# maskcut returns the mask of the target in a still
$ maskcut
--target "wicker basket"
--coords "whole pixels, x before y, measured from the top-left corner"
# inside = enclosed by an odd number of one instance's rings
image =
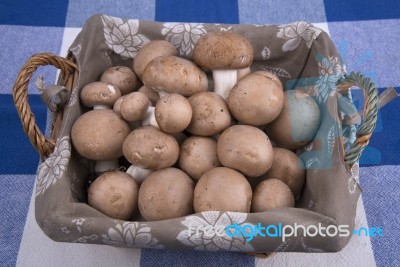
[[[77,117],[77,115],[67,117],[72,107],[69,105],[59,112],[52,126],[51,137],[45,137],[35,123],[35,117],[32,113],[28,101],[28,83],[38,66],[51,65],[61,70],[59,84],[64,85],[76,97],[83,85],[79,83],[81,68],[88,69],[83,60],[79,61],[72,52],[65,58],[47,53],[35,54],[25,63],[18,75],[13,90],[14,101],[24,129],[32,144],[39,153],[43,162],[39,168],[38,175],[46,168],[46,177],[53,182],[42,185],[43,181],[38,176],[38,184],[43,187],[41,192],[36,191],[36,218],[39,225],[48,236],[57,241],[91,243],[130,247],[144,247],[215,250],[215,246],[208,247],[204,240],[200,240],[198,246],[185,239],[187,222],[197,218],[212,224],[213,217],[220,219],[224,217],[231,222],[247,223],[254,224],[258,221],[269,224],[281,222],[286,223],[294,222],[295,218],[299,224],[308,225],[321,223],[325,225],[347,223],[351,228],[354,224],[356,206],[360,191],[355,175],[361,153],[367,144],[376,125],[378,106],[378,93],[374,84],[370,79],[359,73],[342,74],[337,82],[337,91],[342,95],[348,95],[350,86],[356,86],[364,89],[365,99],[363,122],[357,129],[356,138],[349,149],[345,152],[342,138],[338,137],[332,147],[333,168],[324,170],[309,168],[307,172],[307,184],[295,210],[290,208],[257,214],[245,214],[229,212],[211,212],[191,215],[186,217],[156,222],[133,222],[113,220],[98,212],[85,204],[84,189],[85,182],[78,179],[89,175],[88,163],[79,156],[71,147],[69,140],[65,141],[65,129],[69,127]],[[332,252],[341,250],[348,242],[351,237],[318,237],[292,238],[286,241],[257,236],[249,243],[242,238],[233,240],[229,248],[217,247],[218,250],[253,252],[296,251],[319,252]],[[98,15],[90,18],[76,42],[93,35],[96,30],[102,31],[111,17]],[[66,156],[66,165],[62,168],[63,176],[54,178],[49,171],[54,154]],[[260,34],[259,26],[249,25],[208,25],[203,26],[218,27],[245,32],[253,30],[255,35]],[[154,29],[166,25],[154,22],[143,22],[142,34],[148,33],[159,37]],[[313,178],[318,175],[338,177],[332,185],[329,179],[321,181]],[[325,36],[322,45],[330,46],[328,50],[336,52],[329,38]],[[350,181],[354,182],[354,191],[341,193]],[[134,239],[141,234],[146,234],[146,243]],[[341,122],[335,118],[329,125],[335,125],[341,130]],[[317,181],[324,187],[319,192],[313,185]],[[74,104],[79,113],[84,112],[78,101]],[[337,95],[327,97],[332,103],[337,102]],[[332,107],[327,108],[335,114],[339,114],[335,103],[332,111]],[[330,208],[328,203],[333,201],[341,202],[337,208],[334,202]],[[127,24],[130,20],[114,19],[118,22]],[[282,26],[264,26],[273,27],[277,32]],[[313,203],[313,199],[318,199],[320,206]],[[129,58],[125,63],[132,64]],[[344,210],[340,216],[339,208]],[[111,53],[111,57],[119,56]],[[72,170],[79,170],[79,174]],[[57,153],[52,154],[55,148]],[[130,240],[126,238],[130,234]]]

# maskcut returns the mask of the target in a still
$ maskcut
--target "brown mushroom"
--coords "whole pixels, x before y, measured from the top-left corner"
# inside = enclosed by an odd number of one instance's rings
[[[146,126],[134,130],[127,136],[123,144],[123,154],[128,161],[134,165],[147,169],[155,170],[165,168],[173,165],[177,161],[179,154],[179,145],[174,137],[161,131],[153,126]]]
[[[138,192],[139,188],[136,182],[132,177],[125,173],[120,171],[109,171],[111,172],[106,172],[101,175],[92,183],[88,189],[88,204],[99,211],[108,216],[115,219],[128,220],[132,217],[137,209],[138,201]]]
[[[159,128],[163,131],[171,134],[180,132],[186,129],[191,121],[192,117],[192,109],[190,104],[188,100],[184,96],[177,94],[166,94],[160,98],[155,107],[155,118],[157,122]]]
[[[219,138],[217,145],[218,157],[223,166],[229,167],[238,170],[244,174],[250,176],[260,176],[268,171],[272,165],[273,161],[273,153],[272,146],[268,137],[264,132],[254,126],[242,125],[235,125],[226,129]]]
[[[110,83],[102,82],[93,82],[83,87],[80,93],[80,98],[81,102],[84,106],[89,107],[95,109],[110,109],[121,95],[120,89]]]
[[[119,116],[111,110],[92,110],[81,115],[74,123],[71,130],[71,137],[74,147],[79,154],[89,159],[96,161],[95,172],[102,172],[118,168],[118,158],[122,156],[122,146],[125,139],[128,135],[130,131],[129,125]]]
[[[120,109],[121,114],[124,119],[130,122],[139,121],[143,120],[146,117],[148,109],[150,105],[150,101],[145,94],[144,94],[140,92],[134,92],[124,96],[123,100],[121,104]]]
[[[139,190],[139,197],[138,201],[141,214],[147,221],[153,221],[177,218],[191,214],[193,211],[193,192],[194,182],[186,173],[176,168],[165,168],[165,169],[154,171],[144,180]]]
[[[284,182],[291,190],[295,198],[299,197],[303,187],[305,181],[306,175],[306,171],[304,165],[302,161],[296,154],[289,150],[283,148],[275,147],[273,149],[274,158],[272,166],[268,172],[262,178],[271,178],[278,179]]]
[[[209,32],[201,37],[195,44],[193,52],[193,57],[195,62],[202,67],[213,71],[214,91],[225,99],[227,99],[230,91],[237,81],[237,70],[248,68],[251,64],[253,60],[253,49],[249,41],[244,37],[238,34],[230,32]]]
[[[176,48],[172,44],[167,41],[163,40],[152,40],[142,47],[137,54],[133,62],[133,69],[139,78],[142,80],[142,76],[145,68],[149,62],[158,57],[163,56],[175,56],[177,53]]]
[[[256,188],[253,194],[251,209],[252,212],[261,212],[268,211],[275,208],[290,207],[295,207],[295,201],[292,193],[289,187],[284,183],[280,180],[276,179],[267,179],[269,180],[262,181]]]
[[[225,101],[217,94],[213,92],[202,92],[194,95],[188,98],[192,108],[193,113],[192,116],[192,120],[186,130],[195,135],[204,136],[211,136],[217,134],[221,132],[231,125],[232,121],[230,113],[227,105]]]
[[[138,83],[137,77],[135,73],[129,68],[124,66],[113,66],[104,71],[100,78],[100,81],[106,82],[118,87],[121,92],[122,96],[123,95],[130,93],[134,91]]]
[[[206,211],[220,211],[243,212],[247,213],[250,212],[252,193],[251,187],[246,178],[240,173],[232,169],[224,167],[218,167],[210,170],[200,177],[199,181],[198,181],[194,190],[194,209],[196,213]]]
[[[186,59],[174,56],[165,56],[156,58],[149,62],[144,70],[142,78],[143,82],[146,87],[162,94],[169,93],[176,93],[187,97],[195,94],[199,92],[204,92],[208,90],[208,80],[206,74],[197,66],[192,62]]]
[[[180,150],[179,163],[179,167],[188,174],[195,180],[199,180],[200,177],[206,172],[213,168],[220,166],[220,163],[217,154],[217,142],[213,138],[209,137],[191,136],[186,139],[182,144]]]
[[[232,115],[234,117],[241,123],[256,126],[264,125],[274,120],[280,113],[284,104],[284,96],[282,84],[277,76],[267,71],[257,71],[246,76],[236,83],[230,92],[228,100],[228,105]]]

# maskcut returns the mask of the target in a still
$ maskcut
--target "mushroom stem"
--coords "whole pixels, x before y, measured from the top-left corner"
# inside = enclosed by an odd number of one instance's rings
[[[116,160],[104,161],[96,161],[95,166],[95,171],[96,173],[100,173],[116,169],[120,168],[119,167],[119,163],[118,159],[114,159]]]
[[[229,94],[230,91],[237,81],[237,70],[212,70],[214,82],[214,92],[218,94],[226,100],[228,98]]]
[[[93,106],[94,111],[95,110],[102,109],[111,109],[110,106],[106,105],[97,105]]]
[[[158,124],[155,117],[155,107],[151,106],[147,109],[146,116],[142,121],[142,126],[146,126],[150,125],[155,127],[158,128],[159,128]]]
[[[138,184],[142,183],[142,182],[152,171],[152,170],[139,167],[139,166],[132,165],[127,169],[126,173],[130,175],[136,180]]]

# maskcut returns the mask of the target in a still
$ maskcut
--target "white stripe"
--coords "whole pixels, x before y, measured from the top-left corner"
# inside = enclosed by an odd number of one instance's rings
[[[376,265],[372,249],[370,237],[358,236],[353,236],[348,244],[341,252],[335,253],[325,253],[321,254],[307,253],[277,253],[265,259],[257,258],[255,262],[256,267],[273,266],[305,266],[309,267],[314,266],[325,266],[329,267],[332,266],[351,267],[356,266],[371,267],[375,267]],[[368,227],[365,211],[362,199],[359,198],[355,224],[355,228],[364,227]]]
[[[72,44],[81,30],[81,28],[70,28],[66,27],[64,30],[63,39],[60,54],[61,56],[66,57],[68,53],[68,50]]]

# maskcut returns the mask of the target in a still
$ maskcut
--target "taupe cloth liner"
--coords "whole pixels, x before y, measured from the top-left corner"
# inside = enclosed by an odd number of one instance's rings
[[[337,116],[337,99],[334,93],[328,94],[326,102],[318,103],[323,117],[321,127],[309,155],[304,157],[311,166],[308,170],[305,188],[296,208],[282,208],[267,212],[249,214],[217,212],[191,215],[187,217],[153,222],[138,221],[134,222],[125,222],[109,218],[87,205],[85,185],[94,163],[80,157],[72,147],[69,137],[71,128],[75,121],[85,110],[76,99],[82,87],[90,82],[97,81],[103,71],[111,65],[119,65],[132,66],[132,58],[125,58],[111,50],[105,39],[105,31],[104,16],[96,15],[89,19],[72,45],[71,50],[76,58],[79,68],[79,79],[68,104],[65,108],[64,119],[55,151],[38,169],[38,184],[43,186],[36,190],[35,213],[38,224],[46,234],[55,241],[106,244],[118,246],[172,248],[176,249],[235,250],[260,252],[281,251],[330,252],[340,251],[348,242],[351,237],[323,237],[318,235],[314,237],[291,237],[284,242],[279,238],[257,236],[246,245],[243,238],[230,239],[221,243],[216,239],[191,241],[184,238],[187,227],[183,222],[198,218],[211,224],[218,220],[230,223],[243,223],[268,225],[279,223],[293,225],[294,223],[306,225],[349,225],[349,231],[354,226],[355,212],[360,191],[359,187],[349,191],[350,172],[343,163],[343,146],[341,138],[341,126]],[[226,29],[244,35],[253,45],[256,56],[251,70],[268,69],[278,73],[284,85],[290,84],[304,90],[315,89],[315,84],[304,86],[295,81],[319,80],[322,76],[318,58],[324,57],[328,59],[337,58],[341,65],[341,59],[329,36],[323,31],[310,43],[310,36],[305,34],[294,37],[288,33],[286,38],[278,37],[278,32],[290,26],[230,25],[199,24],[206,32]],[[139,27],[136,31],[150,40],[168,38],[161,33],[163,28],[173,26],[157,22],[137,21]],[[323,151],[317,161],[312,156],[316,149]],[[290,39],[302,38],[296,48],[295,41],[287,43]],[[192,54],[185,49],[185,57],[191,58]],[[56,157],[61,158],[61,163],[56,163]]]

